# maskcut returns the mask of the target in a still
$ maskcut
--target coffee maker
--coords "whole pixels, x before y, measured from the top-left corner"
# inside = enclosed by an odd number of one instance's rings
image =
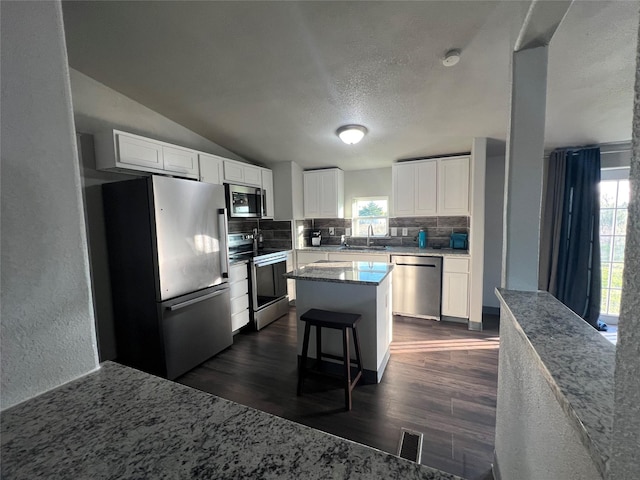
[[[311,233],[311,245],[314,246],[320,246],[321,244],[321,231],[319,230],[313,230]]]

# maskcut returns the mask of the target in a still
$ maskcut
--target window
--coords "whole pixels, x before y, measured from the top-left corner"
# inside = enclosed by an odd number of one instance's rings
[[[388,232],[388,197],[362,197],[353,199],[352,210],[352,232],[354,236],[366,237],[369,225],[373,225],[373,232],[374,236],[386,236]]]
[[[603,179],[600,184],[600,245],[602,280],[601,315],[618,317],[620,310],[620,302],[621,298],[627,213],[629,194],[629,180],[616,178],[621,176],[613,174],[606,175],[603,170]]]

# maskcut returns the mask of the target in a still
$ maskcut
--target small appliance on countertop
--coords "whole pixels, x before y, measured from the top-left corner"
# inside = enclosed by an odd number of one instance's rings
[[[452,233],[450,239],[450,243],[449,247],[453,249],[468,249],[468,234],[464,233]]]
[[[311,232],[311,245],[314,246],[320,246],[321,244],[321,238],[322,238],[320,230],[315,230]]]

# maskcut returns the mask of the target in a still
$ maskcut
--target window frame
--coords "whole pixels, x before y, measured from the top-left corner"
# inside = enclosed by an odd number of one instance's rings
[[[352,204],[351,226],[352,238],[366,238],[366,235],[356,235],[356,230],[355,225],[358,219],[385,219],[386,223],[386,233],[383,235],[378,235],[374,234],[372,238],[389,238],[390,222],[389,210],[390,206],[390,201],[389,196],[362,196],[358,197],[352,197]],[[387,201],[386,216],[359,217],[356,204],[361,201]]]
[[[618,207],[618,198],[620,185],[620,181],[628,180],[630,167],[623,167],[619,168],[610,168],[601,170],[601,182],[615,181],[617,184],[615,204],[613,208],[609,207],[600,209],[600,216],[603,210],[613,210],[613,232],[609,235],[612,239],[610,243],[611,247],[609,258],[604,262],[601,256],[600,262],[602,271],[604,271],[603,265],[608,264],[609,275],[606,286],[603,278],[601,282],[601,291],[607,291],[607,311],[609,310],[610,294],[611,290],[622,292],[622,288],[615,287],[611,288],[611,278],[614,265],[620,264],[624,265],[624,250],[623,255],[622,262],[614,261],[613,255],[614,255],[613,249],[616,237],[624,237],[626,242],[626,230],[624,235],[616,235],[615,228],[617,213],[620,210],[628,210],[628,207]],[[600,319],[606,323],[616,325],[620,314],[614,314],[601,311]],[[599,234],[601,238],[604,235]],[[600,247],[602,252],[602,244]]]

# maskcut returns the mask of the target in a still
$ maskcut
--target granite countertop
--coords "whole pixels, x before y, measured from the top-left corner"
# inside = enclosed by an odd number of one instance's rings
[[[437,256],[441,257],[448,256],[457,256],[468,257],[470,253],[466,250],[443,248],[439,249],[429,248],[423,249],[416,247],[409,247],[389,246],[382,250],[376,249],[368,249],[364,246],[352,246],[345,248],[335,245],[322,245],[318,247],[306,247],[295,249],[302,251],[330,252],[335,253],[361,253],[385,255],[405,255],[428,256]]]
[[[366,285],[379,285],[393,269],[394,265],[384,262],[354,262],[318,261],[289,272],[284,275],[287,278],[298,280],[306,280],[339,283],[359,284]]]
[[[580,435],[583,443],[599,466],[602,472],[606,471],[612,432],[614,397],[615,347],[596,330],[548,292],[527,292],[495,289],[503,307],[506,307],[516,321],[517,330],[523,334],[535,351],[540,361],[539,367],[546,378],[559,403]]]
[[[1,435],[2,479],[61,478],[121,479],[154,478],[234,479],[257,478],[290,479],[407,479],[454,480],[458,477],[346,440],[111,362],[106,362],[95,372],[2,412]]]

